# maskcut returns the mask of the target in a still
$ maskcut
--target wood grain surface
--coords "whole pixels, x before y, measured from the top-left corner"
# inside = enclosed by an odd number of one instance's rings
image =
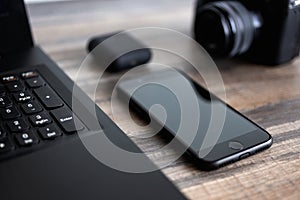
[[[162,170],[171,181],[190,199],[300,199],[300,77],[300,58],[284,66],[274,67],[269,67],[250,64],[240,61],[226,60],[216,61],[225,84],[227,98],[224,100],[270,132],[274,138],[274,144],[270,149],[241,161],[211,172],[202,172],[196,167],[184,156]],[[145,27],[160,27],[173,29],[191,36],[194,5],[195,1],[189,0],[154,0],[150,1],[144,0],[102,0],[96,1],[86,0],[80,1],[60,2],[28,5],[28,9],[36,42],[48,53],[71,78],[76,79],[80,86],[87,88],[96,83],[100,69],[95,67],[88,72],[77,77],[77,72],[86,55],[86,41],[92,36],[125,29]],[[93,91],[85,90],[91,97],[95,97],[96,102],[132,139],[151,159],[158,163],[173,156],[173,151],[156,151],[164,145],[164,141],[156,136],[152,138],[144,139],[140,137],[148,134],[150,130],[145,128],[135,129],[123,116],[121,111],[117,113],[120,118],[116,121],[110,110],[110,90],[122,75],[122,73],[105,75],[101,83],[102,90],[98,89],[94,95]],[[181,64],[165,56],[166,63],[177,66]],[[201,80],[192,71],[186,68],[187,73],[197,80]],[[142,120],[136,116],[134,118],[142,123]],[[174,40],[173,45],[179,45]]]

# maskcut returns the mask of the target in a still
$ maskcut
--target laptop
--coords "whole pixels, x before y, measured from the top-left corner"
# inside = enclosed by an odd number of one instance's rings
[[[92,137],[96,134],[104,134],[109,135],[110,139],[121,147],[134,152],[142,152],[96,105],[97,119],[103,129],[94,131],[89,126],[89,111],[84,109],[86,104],[94,104],[83,92],[77,100],[82,106],[80,113],[73,113],[72,108],[72,91],[74,83],[41,49],[34,44],[23,0],[0,0],[0,180],[1,200],[32,199],[30,200],[87,199],[91,200],[108,199],[186,199],[167,178],[159,171],[138,174],[121,172],[104,165],[92,156],[83,145],[79,137],[80,134]]]

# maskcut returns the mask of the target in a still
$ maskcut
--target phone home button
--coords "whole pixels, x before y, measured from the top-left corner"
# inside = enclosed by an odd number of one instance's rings
[[[231,141],[230,143],[229,141],[229,148],[233,149],[234,150],[241,150],[245,147],[240,143],[235,141]]]

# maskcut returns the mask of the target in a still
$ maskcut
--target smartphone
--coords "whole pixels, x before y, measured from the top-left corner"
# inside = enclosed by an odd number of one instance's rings
[[[186,90],[183,86],[188,84],[194,94],[185,96],[187,102],[192,96],[196,97],[197,106],[191,104],[190,112],[194,112],[198,111],[200,114],[199,122],[192,118],[190,120],[198,125],[197,133],[193,135],[193,142],[186,146],[186,154],[192,157],[193,162],[199,166],[203,170],[211,170],[219,168],[225,165],[245,158],[265,149],[269,148],[272,144],[272,138],[270,134],[253,122],[215,96],[185,75],[181,73],[175,73],[167,70],[162,72],[155,72],[133,79],[120,81],[117,87],[121,98],[126,98],[130,101],[130,105],[134,107],[142,117],[149,120],[149,114],[157,123],[162,125],[165,131],[179,141],[182,146],[187,145],[186,139],[192,135],[188,127],[184,131],[185,137],[176,138],[181,119],[180,103],[173,92],[165,86],[170,85],[178,91]],[[208,133],[208,129],[212,115],[212,105],[218,105],[226,113],[223,123],[223,127],[221,131],[217,133],[218,137],[214,143],[209,149],[209,153],[204,154],[200,152],[206,135],[213,133]],[[159,114],[149,113],[151,106],[160,104],[166,112],[167,118],[163,119]]]

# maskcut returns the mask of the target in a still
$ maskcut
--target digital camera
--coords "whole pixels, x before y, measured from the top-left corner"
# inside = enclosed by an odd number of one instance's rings
[[[300,0],[248,0],[230,1],[226,0],[222,1],[210,0],[199,0],[197,3],[194,28],[195,38],[213,57],[234,57],[239,56],[253,62],[268,65],[278,65],[290,61],[294,58],[299,55],[300,47]]]

